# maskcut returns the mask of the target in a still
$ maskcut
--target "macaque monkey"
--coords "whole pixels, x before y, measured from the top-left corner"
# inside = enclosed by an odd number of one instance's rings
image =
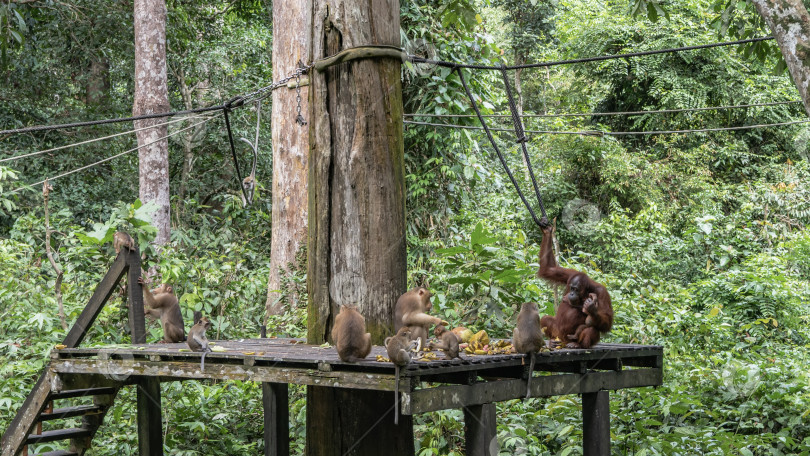
[[[252,204],[255,191],[255,176],[252,172],[252,174],[244,178],[242,184],[246,198],[243,196],[244,201],[245,199],[244,207]]]
[[[255,141],[252,144],[247,138],[239,138],[250,146],[253,153],[252,169],[250,174],[242,180],[243,196],[243,206],[252,205],[255,189],[256,181],[255,176],[258,157],[258,146],[260,129],[261,115],[261,101],[257,101],[256,105],[257,117],[257,121]]]
[[[117,231],[114,235],[113,240],[113,245],[117,256],[119,254],[122,247],[126,247],[130,251],[135,251],[135,242],[131,236],[127,233],[121,231]]]
[[[178,303],[178,299],[174,293],[172,287],[165,283],[152,290],[149,290],[147,281],[141,276],[138,281],[143,286],[144,308],[144,314],[154,318],[160,318],[164,334],[163,340],[158,343],[176,343],[186,340],[183,317]]]
[[[399,390],[400,368],[408,365],[411,361],[411,357],[410,352],[416,342],[411,340],[411,331],[409,327],[402,327],[395,336],[386,338],[384,342],[390,360],[395,366],[395,414],[394,423],[398,425],[399,407]]]
[[[517,318],[517,325],[514,329],[513,334],[513,345],[517,353],[523,353],[530,357],[529,375],[527,381],[527,386],[526,399],[530,398],[530,387],[535,361],[535,353],[539,351],[544,346],[543,333],[540,323],[540,318],[537,304],[532,302],[522,303],[521,309]]]
[[[401,295],[396,304],[394,323],[396,332],[405,325],[411,327],[411,340],[420,339],[420,347],[425,347],[427,342],[427,337],[430,325],[447,325],[448,323],[440,318],[431,316],[426,313],[431,310],[432,304],[430,300],[431,294],[425,287],[416,287]]]
[[[365,321],[363,317],[357,310],[356,306],[342,305],[340,311],[335,319],[335,323],[330,334],[336,347],[339,358],[344,361],[349,362],[356,362],[366,357],[371,352],[371,334],[366,332]]]
[[[200,371],[204,373],[204,362],[206,354],[212,350],[209,347],[209,342],[206,336],[206,331],[211,328],[212,324],[207,317],[201,317],[192,327],[189,332],[188,338],[186,341],[190,349],[195,352],[202,352]]]
[[[431,342],[431,346],[442,350],[445,354],[445,359],[450,360],[456,358],[462,358],[459,354],[459,340],[455,333],[449,331],[442,325],[438,325],[434,330],[434,334],[440,341],[435,343]]]

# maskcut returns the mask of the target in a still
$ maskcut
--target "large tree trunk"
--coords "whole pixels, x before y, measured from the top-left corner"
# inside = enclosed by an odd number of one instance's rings
[[[803,101],[806,112],[810,115],[810,99],[808,99],[808,85],[810,85],[810,16],[801,0],[752,0],[757,10],[769,26],[779,46],[793,80]]]
[[[165,0],[134,0],[135,64],[135,86],[133,115],[168,112],[169,108],[167,85],[166,52],[166,7]],[[155,241],[155,245],[165,245],[170,240],[170,212],[168,139],[157,140],[166,136],[168,127],[164,126],[136,132],[139,148],[139,193],[142,203],[155,202],[159,208],[152,214],[152,220],[158,231]],[[166,122],[165,118],[135,121],[135,129]]]
[[[273,91],[272,116],[273,167],[272,196],[272,237],[266,315],[279,314],[285,309],[280,299],[281,276],[288,271],[290,265],[296,266],[296,256],[306,241],[307,227],[307,168],[309,148],[308,127],[296,122],[298,108],[297,91],[283,87]],[[278,80],[294,72],[300,62],[306,63],[310,62],[311,40],[312,1],[273,1],[273,78]],[[307,117],[309,88],[304,86],[300,88],[301,114]],[[288,301],[292,304],[297,300],[297,296],[290,296]]]
[[[393,313],[396,300],[406,287],[405,210],[404,162],[400,60],[388,58],[368,58],[334,66],[321,73],[312,71],[310,131],[308,274],[308,343],[320,344],[327,339],[340,304],[356,305],[363,316],[374,343],[380,345],[393,331]],[[369,454],[414,454],[412,423],[410,416],[401,416],[399,426],[393,426],[393,393],[359,392],[318,387],[307,387],[307,455]],[[399,1],[314,0],[312,55],[315,60],[352,47],[367,45],[400,45]]]

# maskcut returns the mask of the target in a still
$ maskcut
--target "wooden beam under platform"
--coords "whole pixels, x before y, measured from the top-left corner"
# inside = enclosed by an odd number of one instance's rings
[[[415,414],[504,401],[524,397],[526,392],[526,380],[496,380],[477,383],[469,386],[444,386],[420,389],[409,393],[403,393],[402,414]],[[531,385],[531,397],[545,397],[572,394],[582,394],[636,387],[657,386],[662,384],[662,370],[657,368],[643,368],[618,372],[608,371],[604,372],[590,371],[584,374],[561,374],[533,377]]]

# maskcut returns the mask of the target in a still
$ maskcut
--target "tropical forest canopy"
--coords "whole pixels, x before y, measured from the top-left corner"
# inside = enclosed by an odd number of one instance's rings
[[[795,124],[746,129],[621,136],[530,133],[529,152],[548,216],[555,217],[561,265],[583,271],[609,288],[616,313],[614,329],[602,341],[664,345],[665,375],[663,387],[624,390],[611,395],[613,454],[810,454],[810,177],[810,126]],[[535,277],[541,234],[522,205],[481,130],[405,124],[409,285],[428,284],[434,295],[434,313],[452,324],[487,330],[494,337],[510,337],[521,302],[538,301],[542,313],[552,313],[560,292]],[[526,130],[629,132],[717,129],[802,121],[808,118],[773,42],[521,70],[509,74],[524,115],[597,113],[581,116],[525,117]],[[720,1],[678,0],[661,5],[634,1],[536,0],[402,0],[402,46],[412,53],[444,60],[491,65],[559,60],[678,47],[770,35],[752,8]],[[178,290],[187,323],[196,309],[212,317],[212,338],[255,337],[263,320],[270,252],[272,168],[269,115],[262,122],[256,203],[243,208],[222,119],[182,132],[192,121],[169,125],[172,231],[171,244],[149,262]],[[132,3],[127,1],[0,2],[0,129],[130,116],[133,99]],[[31,388],[52,347],[64,338],[54,291],[55,272],[46,256],[42,185],[25,187],[134,148],[134,135],[123,136],[0,163],[0,423],[9,422]],[[272,4],[259,0],[168,1],[168,75],[171,109],[181,110],[217,104],[286,76],[271,74]],[[124,228],[146,244],[155,234],[138,200],[138,155],[131,153],[51,181],[49,216],[55,258],[65,271],[61,289],[68,325],[78,315],[113,259],[112,245],[102,242],[109,229]],[[262,444],[261,388],[252,382],[164,384],[168,454],[257,454]],[[576,395],[498,404],[498,437],[503,454],[581,455],[580,400]],[[401,69],[406,121],[479,127],[457,74],[444,67],[407,63]],[[0,160],[131,130],[131,123],[0,136]],[[455,410],[415,416],[419,455],[463,454],[463,412]],[[119,400],[94,441],[94,454],[132,453],[137,445],[133,402]],[[306,331],[306,271],[304,266],[284,278],[282,294],[289,311],[270,320],[271,334],[301,337]],[[85,345],[128,343],[126,306],[117,292],[87,336]],[[463,70],[485,115],[510,113],[499,71]],[[525,194],[532,195],[528,171],[511,132],[495,134]],[[303,453],[305,400],[303,387],[291,387],[292,452]],[[237,135],[252,138],[257,113],[242,108],[231,119]],[[491,127],[512,128],[509,117],[489,117]],[[626,115],[597,114],[655,110],[677,111]],[[158,340],[161,328],[152,323],[147,340]],[[250,163],[249,150],[242,145],[240,164]],[[758,105],[700,111],[694,108]]]

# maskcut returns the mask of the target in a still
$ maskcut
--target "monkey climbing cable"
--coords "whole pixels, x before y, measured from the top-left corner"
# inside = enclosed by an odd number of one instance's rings
[[[530,213],[533,220],[538,227],[542,227],[546,224],[538,218],[520,188],[505,159],[498,146],[483,117],[472,93],[469,88],[460,68],[456,68],[459,78],[466,93],[471,103],[473,108],[477,115],[485,132],[510,180],[517,192],[521,200]],[[543,219],[546,219],[545,211],[541,200],[539,200],[541,210],[543,214]],[[539,198],[539,191],[537,197]]]

